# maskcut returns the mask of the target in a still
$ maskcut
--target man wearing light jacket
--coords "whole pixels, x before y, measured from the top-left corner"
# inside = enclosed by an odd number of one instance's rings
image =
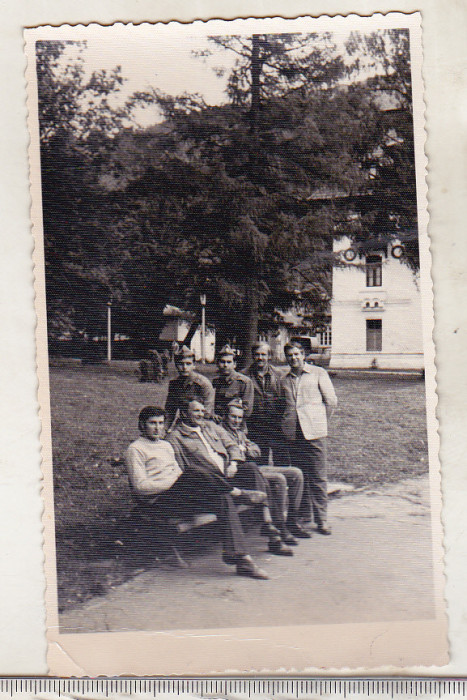
[[[285,346],[284,351],[290,369],[280,381],[280,395],[283,406],[281,425],[282,431],[287,441],[292,465],[300,468],[304,473],[305,486],[300,513],[304,520],[310,519],[311,511],[319,534],[330,535],[331,530],[327,523],[327,500],[326,451],[327,419],[337,404],[337,398],[328,374],[323,368],[305,363],[305,349],[298,343],[291,342]]]

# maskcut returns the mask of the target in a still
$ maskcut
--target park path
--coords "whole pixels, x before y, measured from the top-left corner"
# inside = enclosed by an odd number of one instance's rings
[[[61,632],[198,629],[303,624],[320,624],[425,619],[433,616],[431,531],[428,477],[419,477],[386,486],[348,494],[331,501],[330,510],[333,534],[330,538],[316,535],[310,540],[302,540],[292,558],[272,556],[265,550],[264,539],[251,532],[248,537],[255,560],[270,573],[270,581],[257,581],[235,576],[230,568],[222,564],[217,547],[193,559],[189,568],[184,570],[158,566],[117,587],[104,596],[90,600],[81,607],[61,615]]]

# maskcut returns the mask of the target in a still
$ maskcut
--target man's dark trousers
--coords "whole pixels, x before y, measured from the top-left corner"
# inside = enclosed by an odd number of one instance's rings
[[[304,520],[310,520],[312,513],[315,524],[319,527],[327,522],[327,480],[326,457],[326,438],[306,440],[300,427],[298,424],[295,440],[287,440],[291,464],[301,469],[304,476],[304,492],[299,514]]]
[[[248,422],[248,438],[258,445],[261,451],[261,463],[265,465],[269,463],[269,450],[272,450],[273,462],[275,466],[289,466],[290,461],[287,446],[285,443],[285,438],[281,437],[280,427],[276,424],[272,422],[266,423],[253,422],[252,418]]]
[[[167,491],[157,496],[153,504],[145,506],[166,517],[191,517],[194,513],[205,512],[213,512],[217,516],[222,538],[223,550],[228,555],[234,556],[245,555],[247,550],[243,529],[233,500],[230,495],[233,485],[226,480],[221,473],[206,468],[205,470],[185,470],[172,487]]]

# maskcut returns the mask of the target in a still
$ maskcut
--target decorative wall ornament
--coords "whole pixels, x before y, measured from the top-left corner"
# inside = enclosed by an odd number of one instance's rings
[[[350,248],[351,249],[347,249],[344,253],[344,257],[346,261],[351,262],[356,259],[357,253],[354,249]]]
[[[399,245],[394,245],[392,248],[391,253],[394,258],[398,259],[402,257],[404,253],[404,248],[402,245],[398,244]]]

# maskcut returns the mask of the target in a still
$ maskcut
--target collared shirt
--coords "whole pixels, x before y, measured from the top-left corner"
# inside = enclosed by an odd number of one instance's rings
[[[199,400],[204,404],[207,418],[214,413],[214,389],[210,381],[205,377],[197,372],[193,372],[189,377],[178,377],[170,381],[165,407],[169,426],[173,423],[183,401],[188,400]]]
[[[302,372],[300,372],[300,374],[290,371],[289,376],[294,400],[296,401],[298,392],[298,389]]]
[[[243,456],[243,460],[252,459],[256,459],[261,457],[261,450],[258,445],[247,437],[247,430],[241,428],[233,430],[225,421],[221,424],[225,430],[236,442]]]
[[[212,383],[215,390],[215,412],[219,415],[223,415],[229,402],[233,399],[237,398],[241,398],[243,403],[245,418],[249,417],[253,409],[254,392],[253,383],[249,377],[234,370],[232,374],[227,377],[220,375],[215,376]]]
[[[263,375],[259,375],[253,363],[246,372],[252,381],[254,392],[254,398],[252,414],[249,422],[251,425],[277,423],[280,410],[279,398],[280,396],[280,375],[276,369],[268,365],[266,371]]]
[[[225,471],[225,457],[215,450],[213,448],[210,444],[205,436],[201,427],[199,426],[194,427],[184,424],[186,429],[190,432],[195,433],[199,436],[203,443],[209,456],[214,464],[224,473]]]
[[[291,440],[295,440],[298,424],[301,429],[305,438],[309,440],[322,438],[327,435],[327,419],[326,408],[334,408],[337,404],[337,398],[332,384],[328,374],[323,368],[305,363],[302,372],[299,376],[293,374],[290,369],[280,382],[281,396],[285,405],[284,413],[282,417],[281,425],[284,435]]]
[[[188,471],[194,471],[207,469],[221,471],[212,458],[210,451],[206,447],[206,441],[210,446],[210,448],[223,458],[225,465],[233,461],[243,461],[243,457],[236,443],[223,427],[211,421],[206,421],[202,428],[204,439],[183,422],[179,422],[169,435],[168,440],[173,446],[178,464]]]

